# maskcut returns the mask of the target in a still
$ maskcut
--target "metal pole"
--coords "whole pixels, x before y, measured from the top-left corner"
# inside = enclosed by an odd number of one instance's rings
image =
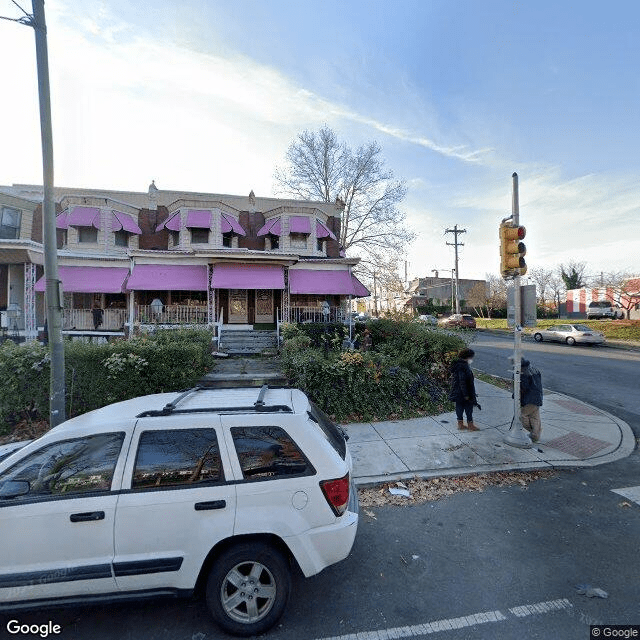
[[[519,272],[514,279],[514,303],[515,307],[514,328],[513,382],[514,410],[514,419],[507,435],[504,439],[505,443],[520,448],[530,448],[532,444],[529,436],[522,426],[521,409],[521,391],[520,387],[521,375],[521,348],[522,326],[520,277]],[[512,218],[514,226],[519,226],[519,204],[518,181],[517,173],[513,173]]]
[[[458,259],[457,224],[454,226],[455,232],[455,242],[454,246],[455,250],[455,313],[458,314],[460,313],[459,297],[459,278],[458,263]]]
[[[455,269],[451,269],[451,312],[453,315],[454,311],[454,277]]]
[[[376,277],[377,275],[375,271],[373,272],[374,290],[374,313],[377,318],[378,314],[378,305],[377,286],[377,279]]]
[[[53,151],[48,60],[44,0],[32,0],[33,16],[32,24],[35,35],[43,162],[43,236],[46,289],[47,319],[51,361],[50,388],[50,426],[56,426],[65,420],[65,380],[64,351],[62,335],[62,312],[63,304],[61,288],[58,274],[54,192],[53,187]]]

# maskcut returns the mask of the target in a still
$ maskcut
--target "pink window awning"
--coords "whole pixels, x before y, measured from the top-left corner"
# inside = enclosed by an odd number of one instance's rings
[[[365,297],[371,295],[364,285],[347,270],[322,270],[300,269],[290,269],[289,276],[290,293],[297,294],[340,295],[351,295],[357,297]]]
[[[200,228],[211,229],[211,224],[212,214],[210,210],[188,210],[185,227],[190,228]]]
[[[246,232],[240,224],[231,214],[221,213],[221,230],[222,234],[231,232],[235,233],[239,235],[246,236]]]
[[[85,227],[92,226],[99,230],[100,224],[100,209],[95,207],[83,207],[79,206],[73,208],[68,215],[67,222],[68,226],[80,226]]]
[[[68,211],[65,211],[56,216],[56,228],[61,229],[68,229],[68,215],[69,215]]]
[[[158,225],[155,232],[158,232],[165,228],[171,231],[180,231],[181,220],[181,216],[179,211],[172,215],[163,222]]]
[[[270,234],[280,236],[281,234],[281,224],[280,217],[276,217],[269,220],[265,222],[265,224],[257,233],[258,237],[259,236]]]
[[[284,289],[284,271],[281,265],[219,263],[214,265],[211,283],[212,288],[221,289]]]
[[[199,265],[136,264],[126,286],[126,290],[146,290],[163,291],[174,290],[197,291],[206,291],[208,287],[207,278],[207,265]]]
[[[58,266],[59,277],[62,282],[63,291],[77,293],[122,293],[124,289],[124,283],[129,273],[129,267],[104,267],[82,266]],[[46,290],[46,283],[44,275],[35,283],[35,290],[41,292]]]
[[[335,235],[325,224],[320,221],[316,219],[316,235],[319,240],[323,238],[328,237],[334,240],[338,240]]]
[[[115,232],[122,230],[135,234],[141,234],[142,232],[138,225],[130,215],[117,211],[112,211],[112,215],[111,230]]]
[[[290,233],[311,234],[311,226],[309,218],[305,216],[291,216],[289,219],[289,229]]]

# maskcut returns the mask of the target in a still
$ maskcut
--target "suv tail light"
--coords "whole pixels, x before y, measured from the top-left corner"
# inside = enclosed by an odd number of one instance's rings
[[[320,486],[326,499],[336,516],[340,516],[346,511],[349,500],[350,485],[349,472],[344,477],[337,479],[321,481]]]

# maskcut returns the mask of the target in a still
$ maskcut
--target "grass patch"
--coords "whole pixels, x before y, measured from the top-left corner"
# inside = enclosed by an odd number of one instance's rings
[[[473,369],[473,371],[475,378],[482,381],[493,385],[505,390],[510,391],[512,390],[512,382],[504,378]]]
[[[525,328],[525,333],[531,335],[538,329],[546,329],[559,324],[573,323],[576,324],[583,324],[604,334],[605,338],[624,340],[640,340],[640,320],[593,320],[571,319],[539,319],[535,328]],[[499,329],[508,330],[506,319],[492,319],[476,318],[477,328]]]

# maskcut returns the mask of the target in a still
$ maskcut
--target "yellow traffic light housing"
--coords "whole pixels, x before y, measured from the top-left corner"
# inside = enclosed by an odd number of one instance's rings
[[[510,278],[519,275],[525,275],[527,271],[527,267],[524,258],[526,251],[526,245],[521,241],[526,235],[526,229],[522,226],[515,226],[507,222],[501,222],[499,233],[500,239],[501,273],[503,278]]]

